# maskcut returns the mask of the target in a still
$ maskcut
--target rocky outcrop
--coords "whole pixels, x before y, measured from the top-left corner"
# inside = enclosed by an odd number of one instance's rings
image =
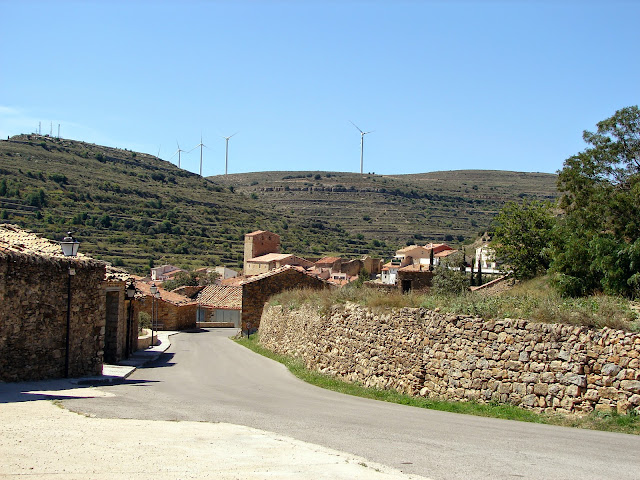
[[[445,314],[424,309],[404,309],[382,314],[351,304],[322,313],[316,307],[304,306],[295,310],[286,310],[279,306],[265,307],[260,326],[260,341],[266,348],[303,359],[307,367],[371,387],[394,389],[404,393],[458,401],[499,402],[517,405],[540,412],[587,413],[597,410],[638,411],[640,404],[640,335],[611,329],[594,330],[586,327],[539,323],[510,319],[486,321],[479,317]]]

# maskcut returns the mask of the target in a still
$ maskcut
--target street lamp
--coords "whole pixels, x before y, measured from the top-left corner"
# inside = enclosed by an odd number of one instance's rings
[[[134,282],[131,282],[126,290],[126,295],[129,300],[128,310],[127,333],[125,348],[126,349],[125,354],[126,358],[129,358],[131,351],[131,346],[132,342],[131,339],[132,331],[131,333],[132,315],[132,302],[136,292],[136,290]]]
[[[69,261],[68,274],[67,297],[67,311],[66,334],[65,361],[65,377],[69,378],[69,367],[70,345],[71,315],[71,277],[76,274],[75,269],[71,268],[71,261]],[[79,246],[79,242],[72,237],[71,232],[68,232],[67,236],[63,238],[63,239],[60,243],[64,257],[75,257],[77,254]]]
[[[151,339],[151,346],[154,347],[154,327],[155,317],[157,316],[157,312],[156,299],[159,293],[158,288],[155,284],[152,283],[150,289],[152,296],[152,304],[151,327],[152,332]]]

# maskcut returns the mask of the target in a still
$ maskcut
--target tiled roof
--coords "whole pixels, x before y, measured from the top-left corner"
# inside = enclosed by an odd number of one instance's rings
[[[416,245],[413,245],[397,250],[396,254],[400,253],[404,253],[412,251],[417,249],[421,249],[426,248]]]
[[[262,234],[270,234],[279,237],[277,234],[267,231],[258,230],[245,235],[246,237],[250,237]]]
[[[451,249],[449,250],[445,250],[434,254],[434,257],[441,258],[446,257],[458,252],[458,250]]]
[[[429,272],[429,265],[425,264],[413,264],[406,266],[399,269],[399,271],[404,272]]]
[[[41,237],[32,232],[21,229],[19,226],[10,224],[0,224],[0,248],[14,252],[22,253],[28,255],[35,255],[49,257],[64,258],[60,244]],[[78,257],[86,257],[82,254],[78,253]]]
[[[241,283],[248,277],[242,276],[236,276],[238,277],[227,278],[229,279],[224,279],[220,281],[220,285],[227,286],[234,286],[241,285]]]
[[[175,305],[181,305],[196,304],[193,300],[185,296],[158,288],[158,292],[160,293],[160,299],[166,302],[171,303]],[[143,295],[147,296],[151,296],[151,284],[143,281],[140,281],[135,284],[137,290]]]
[[[105,280],[110,281],[120,281],[125,282],[132,278],[131,274],[124,270],[107,264],[105,276]]]
[[[326,283],[326,281],[306,271],[306,269],[300,266],[284,265],[284,266],[274,269],[264,273],[246,278],[240,283],[242,285],[258,281],[271,276],[277,275],[285,271],[290,269],[294,269],[302,273],[311,277],[316,278],[321,281]]]
[[[332,264],[340,260],[340,257],[324,257],[317,261],[316,264]]]
[[[231,309],[242,309],[242,286],[207,285],[199,294],[198,299],[200,304],[213,307]]]
[[[283,260],[295,256],[292,254],[288,254],[271,253],[256,257],[255,257],[247,261],[247,263],[269,263],[275,261]]]

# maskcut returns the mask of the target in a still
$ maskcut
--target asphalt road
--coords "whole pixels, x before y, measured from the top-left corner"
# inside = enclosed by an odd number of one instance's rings
[[[136,371],[124,384],[100,387],[114,396],[65,400],[63,405],[74,411],[105,418],[123,418],[223,422],[258,428],[353,454],[403,471],[436,479],[640,479],[640,437],[476,417],[432,411],[343,395],[306,384],[292,376],[282,365],[262,357],[230,341],[228,330],[204,330],[198,333],[182,333],[171,337],[172,346],[157,362]]]

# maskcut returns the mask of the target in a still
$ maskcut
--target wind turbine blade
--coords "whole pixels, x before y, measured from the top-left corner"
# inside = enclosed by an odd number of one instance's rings
[[[359,131],[362,133],[364,133],[356,124],[349,120],[352,125]]]
[[[238,133],[240,132],[235,132],[234,134],[229,137],[230,138],[234,136]]]
[[[368,133],[372,133],[375,131],[369,131],[367,132],[363,132],[363,135],[370,134]]]
[[[199,143],[198,145],[197,145],[193,148],[186,153],[191,153],[191,152],[201,146],[200,145]]]

